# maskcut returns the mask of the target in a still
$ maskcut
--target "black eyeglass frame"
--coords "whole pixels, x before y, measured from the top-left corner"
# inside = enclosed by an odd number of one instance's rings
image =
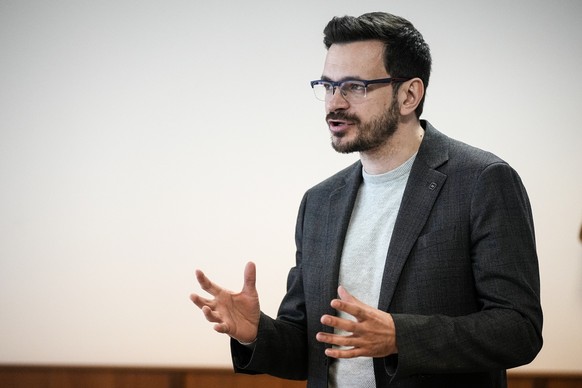
[[[322,79],[316,80],[310,82],[311,86],[314,90],[315,85],[321,85],[326,84],[331,85],[331,95],[335,94],[335,90],[339,89],[342,96],[346,97],[341,88],[344,83],[351,82],[358,82],[362,83],[365,89],[364,97],[367,95],[367,91],[368,85],[374,84],[404,82],[405,82],[413,78],[393,77],[383,78],[370,80],[354,79],[348,79],[341,81],[334,81]],[[326,92],[326,96],[328,95]]]

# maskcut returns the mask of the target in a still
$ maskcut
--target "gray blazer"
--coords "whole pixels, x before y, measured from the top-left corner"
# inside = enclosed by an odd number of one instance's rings
[[[378,308],[394,316],[399,354],[373,360],[377,387],[506,387],[505,369],[531,362],[542,347],[542,313],[540,304],[539,273],[530,203],[518,174],[505,162],[491,154],[447,137],[423,120],[425,135],[411,171],[388,250]],[[335,314],[329,303],[337,294],[339,266],[343,244],[358,189],[362,181],[362,165],[357,162],[307,191],[300,206],[296,228],[296,264],[288,275],[287,291],[275,320],[262,313],[257,341],[251,349],[231,340],[234,371],[251,374],[266,373],[289,379],[308,379],[308,387],[327,387],[327,369],[331,360],[324,355],[325,345],[315,341],[316,332],[333,330],[320,324],[322,314]]]

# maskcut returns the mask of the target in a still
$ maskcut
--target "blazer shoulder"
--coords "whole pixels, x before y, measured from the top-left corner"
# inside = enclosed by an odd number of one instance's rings
[[[425,132],[426,140],[422,145],[419,153],[428,165],[443,171],[454,171],[481,170],[490,165],[499,163],[503,164],[507,164],[505,161],[493,153],[452,138],[440,132],[429,123],[427,121]]]
[[[479,169],[485,168],[493,164],[508,164],[502,159],[493,153],[465,143],[459,140],[451,139],[450,142],[450,161],[457,166],[465,166],[469,168],[473,167]]]

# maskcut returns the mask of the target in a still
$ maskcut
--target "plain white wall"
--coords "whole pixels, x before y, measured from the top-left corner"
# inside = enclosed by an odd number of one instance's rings
[[[319,77],[323,63],[322,28],[332,16],[385,10],[407,17],[417,26],[431,46],[435,65],[423,116],[448,135],[497,153],[520,172],[531,198],[536,223],[545,315],[545,346],[538,358],[523,371],[579,372],[582,353],[582,244],[576,239],[582,218],[582,137],[577,120],[582,101],[582,3],[578,1],[351,1],[137,1],[67,1],[1,0],[0,5],[0,363],[168,366],[230,366],[227,338],[214,332],[187,295],[199,289],[193,276],[194,268],[203,268],[212,279],[234,290],[241,288],[244,263],[252,258],[258,265],[258,284],[263,310],[273,316],[283,294],[287,272],[294,262],[294,221],[303,191],[356,159],[357,155],[338,155],[331,149],[323,117],[323,105],[314,99],[308,81]]]

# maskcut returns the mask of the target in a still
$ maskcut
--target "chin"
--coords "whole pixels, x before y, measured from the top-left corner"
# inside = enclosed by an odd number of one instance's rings
[[[332,142],[331,143],[332,147],[336,152],[340,153],[347,154],[360,151],[354,147],[354,143],[339,140],[336,138],[332,138]]]

